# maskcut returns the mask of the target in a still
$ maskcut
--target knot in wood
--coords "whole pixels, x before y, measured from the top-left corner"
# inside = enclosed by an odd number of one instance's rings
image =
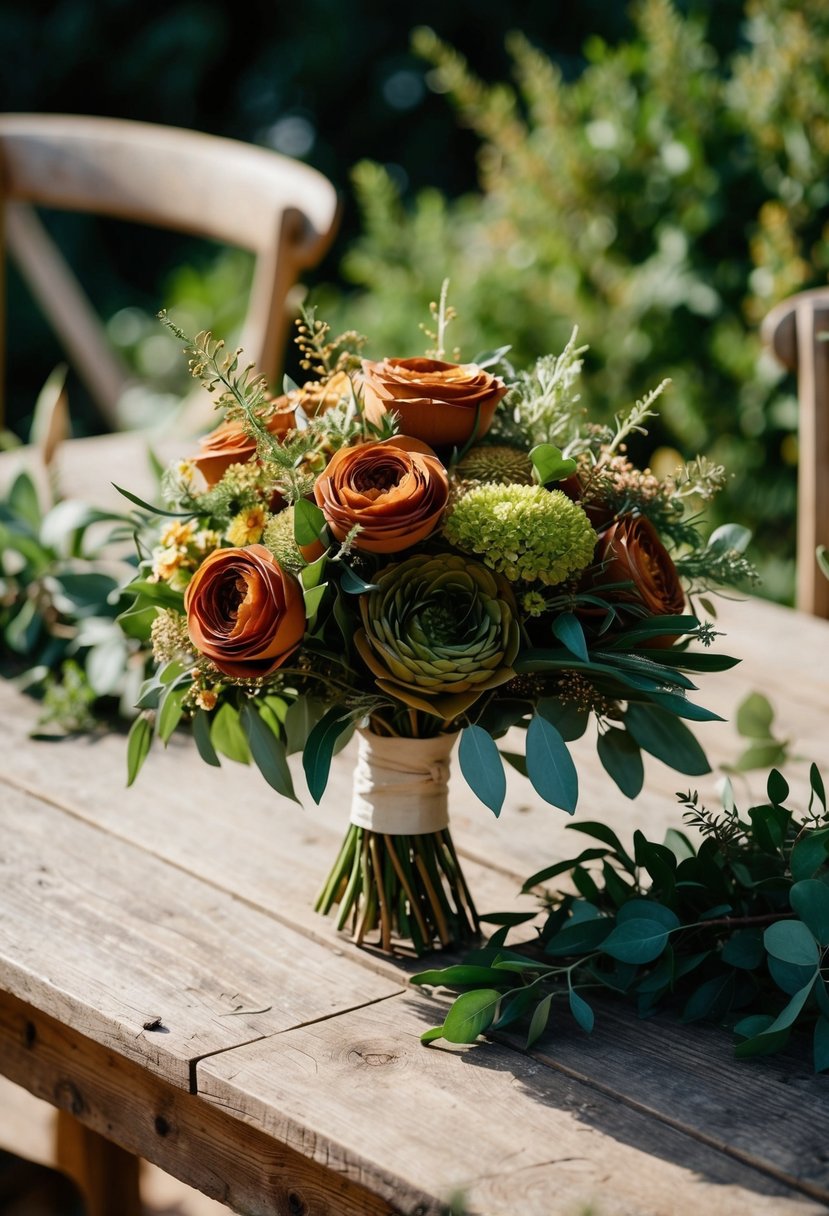
[[[54,1093],[56,1105],[61,1109],[66,1110],[75,1116],[79,1116],[86,1110],[86,1105],[81,1093],[75,1084],[69,1080],[61,1080],[56,1084]]]
[[[381,1042],[354,1044],[348,1052],[347,1059],[349,1063],[357,1067],[370,1067],[374,1068],[393,1067],[404,1067],[406,1063],[406,1056],[390,1045],[384,1046]]]

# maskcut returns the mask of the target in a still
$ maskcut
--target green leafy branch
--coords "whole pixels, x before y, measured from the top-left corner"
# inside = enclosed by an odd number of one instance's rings
[[[742,1058],[781,1050],[795,1030],[811,1031],[815,1071],[829,1070],[829,823],[825,786],[815,765],[811,765],[809,808],[800,814],[786,806],[790,787],[776,768],[768,774],[766,802],[751,808],[744,819],[731,803],[722,815],[710,815],[693,794],[681,796],[689,820],[704,830],[697,848],[685,834],[672,829],[661,845],[636,832],[629,852],[610,828],[598,822],[569,825],[594,841],[574,858],[547,866],[526,880],[524,892],[566,877],[570,891],[543,897],[548,912],[536,943],[516,951],[504,947],[508,932],[532,919],[533,913],[497,914],[489,919],[500,926],[487,945],[458,966],[419,973],[412,982],[460,990],[442,1024],[423,1034],[427,1043],[442,1037],[454,1043],[473,1043],[481,1034],[500,1031],[519,1023],[527,1025],[526,1045],[531,1046],[550,1024],[554,1003],[568,1005],[570,1016],[589,1033],[596,1017],[585,993],[598,989],[630,1001],[642,1016],[661,1006],[678,1010],[686,1022],[707,1019],[730,1025],[737,1039],[736,1054]]]

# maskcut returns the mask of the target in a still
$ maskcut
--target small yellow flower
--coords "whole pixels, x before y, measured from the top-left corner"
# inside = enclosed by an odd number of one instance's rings
[[[211,689],[199,689],[195,694],[195,701],[198,707],[209,712],[214,709],[218,699],[216,692]]]
[[[256,506],[242,511],[232,519],[227,531],[227,538],[233,546],[242,547],[258,542],[261,538],[266,523],[266,513],[263,507]]]
[[[191,540],[195,531],[195,524],[192,520],[185,522],[173,520],[162,530],[160,537],[160,543],[162,547],[173,548],[184,548]]]
[[[189,460],[183,459],[176,462],[174,467],[176,475],[184,483],[189,483],[193,480],[195,473],[195,465]]]

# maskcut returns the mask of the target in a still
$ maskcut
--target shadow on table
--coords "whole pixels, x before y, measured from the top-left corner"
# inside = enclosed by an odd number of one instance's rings
[[[717,1027],[698,1024],[690,1027],[664,1015],[643,1021],[616,1005],[595,1001],[596,1025],[591,1036],[579,1030],[569,1019],[560,1027],[546,1033],[528,1053],[523,1050],[524,1036],[515,1034],[463,1048],[436,1042],[428,1049],[458,1052],[469,1067],[508,1072],[530,1097],[543,1104],[563,1110],[602,1134],[691,1172],[711,1183],[740,1186],[761,1195],[784,1196],[792,1188],[825,1204],[829,1199],[829,1111],[822,1079],[813,1074],[805,1052],[751,1061],[735,1060],[731,1035]],[[422,1018],[424,1029],[441,1022],[447,1006],[420,995],[408,997],[408,1006]]]

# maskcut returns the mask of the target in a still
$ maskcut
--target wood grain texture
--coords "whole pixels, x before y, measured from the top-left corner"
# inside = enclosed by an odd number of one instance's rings
[[[434,1020],[434,1007],[415,997],[399,997],[377,1009],[367,1008],[201,1061],[196,1072],[201,1096],[338,1173],[356,1179],[405,1213],[438,1214],[452,1194],[463,1194],[470,1216],[547,1216],[591,1210],[604,1216],[682,1216],[707,1210],[722,1216],[791,1216],[821,1211],[820,1206],[665,1125],[618,1103],[501,1045],[490,1044],[485,1050],[421,1046],[418,1035]]]
[[[289,928],[91,826],[78,821],[19,792],[4,789],[1,812],[0,883],[4,893],[0,946],[3,990],[79,1029],[116,1055],[130,1058],[184,1088],[190,1088],[192,1063],[201,1056],[398,991],[401,985],[305,940]]]
[[[4,1150],[43,1166],[52,1166],[55,1161],[55,1126],[59,1113],[55,1107],[41,1098],[36,1097],[27,1090],[0,1076],[0,1143]],[[143,1216],[228,1216],[226,1207],[142,1159],[140,1167],[140,1193],[144,1207]],[[14,1033],[18,1049],[22,1037],[21,1030],[27,1019],[22,1019]],[[0,1030],[0,1042],[4,1036]]]
[[[826,1078],[813,1074],[809,1036],[805,1035],[787,1053],[752,1062],[735,1060],[731,1034],[719,1027],[701,1022],[690,1028],[668,1013],[641,1020],[621,1004],[592,998],[597,1023],[590,1037],[577,1029],[567,1015],[529,1052],[534,1059],[594,1087],[638,1111],[645,1112],[761,1170],[829,1206],[829,1108],[826,1101]],[[520,1047],[524,1040],[508,1036],[508,1041]]]
[[[389,1216],[393,1208],[345,1176],[333,1174],[322,1164],[269,1138],[229,1112],[207,1103],[134,1062],[113,1055],[108,1049],[11,996],[0,998],[0,1061],[4,1073],[39,1097],[73,1115],[82,1125],[136,1156],[149,1159],[166,1172],[239,1212],[265,1216]],[[116,1208],[109,1216],[122,1216]]]

